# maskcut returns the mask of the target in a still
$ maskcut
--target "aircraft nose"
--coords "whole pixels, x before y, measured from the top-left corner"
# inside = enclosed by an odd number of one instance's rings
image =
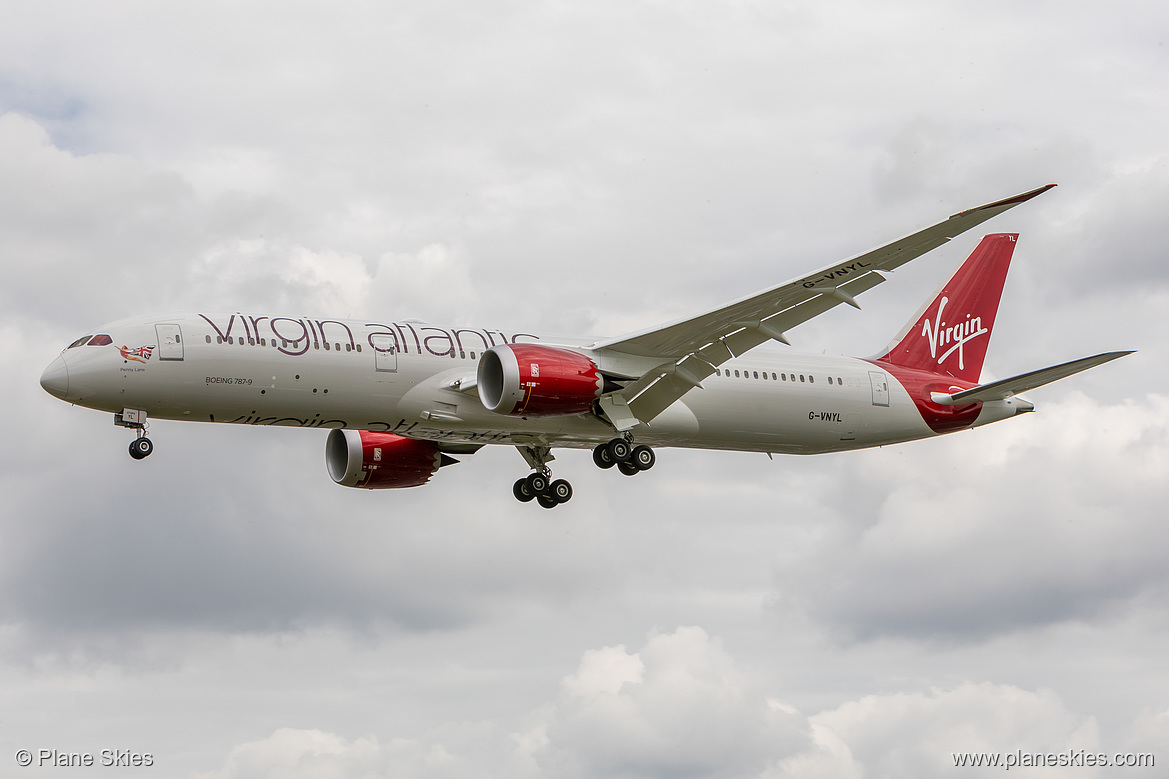
[[[68,370],[63,356],[58,356],[45,370],[40,379],[40,383],[43,389],[50,394],[60,399],[65,399],[68,393],[69,379]]]

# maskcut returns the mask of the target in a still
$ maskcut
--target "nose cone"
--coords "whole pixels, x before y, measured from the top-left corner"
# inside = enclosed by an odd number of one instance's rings
[[[43,389],[50,394],[60,399],[66,399],[68,392],[69,381],[68,370],[63,356],[58,356],[45,370],[40,379],[40,383]]]

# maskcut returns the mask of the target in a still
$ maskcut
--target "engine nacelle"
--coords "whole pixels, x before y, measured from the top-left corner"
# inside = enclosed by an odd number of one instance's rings
[[[594,362],[578,352],[560,348],[533,344],[508,344],[495,346],[483,353],[477,369],[477,387],[480,400],[487,409],[500,414],[529,417],[559,416],[588,412],[602,391],[603,381]]]
[[[445,461],[434,442],[406,438],[389,433],[335,429],[329,433],[326,445],[326,461],[329,472],[334,482],[343,486],[371,489],[382,489],[418,486],[425,484]]]

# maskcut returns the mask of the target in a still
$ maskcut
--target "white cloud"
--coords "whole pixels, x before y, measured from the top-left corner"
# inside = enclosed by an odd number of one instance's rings
[[[698,627],[680,627],[672,633],[653,635],[638,653],[629,653],[621,646],[586,652],[576,673],[563,681],[563,690],[546,729],[547,744],[534,757],[549,775],[578,776],[741,776],[759,773],[771,756],[795,750],[808,738],[800,718],[770,705],[765,695],[743,676],[717,640]]]

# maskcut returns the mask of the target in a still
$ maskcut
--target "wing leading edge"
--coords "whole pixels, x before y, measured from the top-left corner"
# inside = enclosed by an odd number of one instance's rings
[[[648,422],[712,374],[717,366],[771,339],[787,343],[785,332],[843,303],[859,308],[855,297],[885,281],[882,271],[892,271],[997,215],[1056,186],[1051,184],[1018,195],[959,212],[946,220],[884,246],[827,267],[803,277],[735,301],[705,313],[592,345],[590,349],[663,359],[662,363],[601,405],[619,429],[629,429],[639,422]]]

